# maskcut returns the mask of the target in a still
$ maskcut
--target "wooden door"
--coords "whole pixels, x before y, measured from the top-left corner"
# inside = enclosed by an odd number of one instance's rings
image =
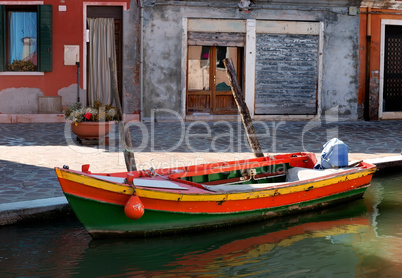
[[[237,114],[237,108],[231,90],[230,85],[222,59],[229,57],[233,59],[240,84],[242,79],[242,52],[243,48],[236,47],[216,46],[189,46],[188,57],[187,92],[187,114],[199,113],[218,114]]]

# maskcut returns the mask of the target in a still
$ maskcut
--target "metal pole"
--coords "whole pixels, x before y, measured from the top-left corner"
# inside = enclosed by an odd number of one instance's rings
[[[77,68],[77,102],[80,102],[80,62],[76,62]]]

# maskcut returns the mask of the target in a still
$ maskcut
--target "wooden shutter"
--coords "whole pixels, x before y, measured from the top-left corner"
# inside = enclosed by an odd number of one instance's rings
[[[317,113],[318,52],[319,46],[319,37],[315,35],[269,34],[257,34],[256,84],[255,114],[304,114],[313,115]]]
[[[39,40],[38,47],[38,70],[42,72],[48,72],[52,71],[52,5],[38,5],[38,36]]]
[[[0,5],[0,71],[4,71],[5,67],[5,10],[4,5]]]

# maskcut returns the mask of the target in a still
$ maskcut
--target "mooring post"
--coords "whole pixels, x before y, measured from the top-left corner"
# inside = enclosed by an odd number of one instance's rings
[[[123,147],[123,152],[125,160],[127,171],[137,171],[131,138],[129,131],[129,128],[125,129],[123,118],[122,108],[120,102],[120,98],[118,92],[118,86],[116,76],[113,57],[112,59],[110,56],[109,61],[111,80],[112,93],[115,101],[118,115],[119,127],[119,132]]]

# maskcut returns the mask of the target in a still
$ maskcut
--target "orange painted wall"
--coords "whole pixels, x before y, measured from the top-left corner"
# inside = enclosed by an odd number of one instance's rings
[[[365,101],[366,89],[369,86],[366,75],[374,71],[380,71],[380,62],[381,40],[381,19],[387,19],[402,20],[402,15],[401,11],[396,10],[374,9],[360,8],[360,33],[359,58],[360,62],[359,71],[359,87],[358,101],[359,105],[363,105]],[[367,44],[368,40],[367,35],[371,34],[371,36],[369,64],[370,64],[369,72],[367,74]],[[369,28],[367,28],[367,24],[369,21]]]
[[[43,76],[17,75],[19,76],[0,75],[0,91],[4,89],[25,87],[32,88],[38,88],[43,92],[45,96],[57,96],[58,91],[62,88],[67,87],[73,84],[77,84],[77,66],[64,66],[64,45],[80,45],[80,62],[83,58],[83,36],[84,32],[83,23],[83,16],[84,3],[91,3],[99,5],[113,5],[113,3],[126,3],[129,10],[130,0],[87,1],[78,0],[72,1],[63,1],[63,3],[59,0],[46,0],[42,2],[46,5],[53,5],[53,72],[45,72]],[[58,9],[59,5],[67,5],[67,11],[61,13]],[[81,66],[80,75],[80,86],[82,89],[83,83],[83,71]],[[28,3],[31,1],[18,1]],[[6,1],[9,2],[18,2],[16,1]]]

